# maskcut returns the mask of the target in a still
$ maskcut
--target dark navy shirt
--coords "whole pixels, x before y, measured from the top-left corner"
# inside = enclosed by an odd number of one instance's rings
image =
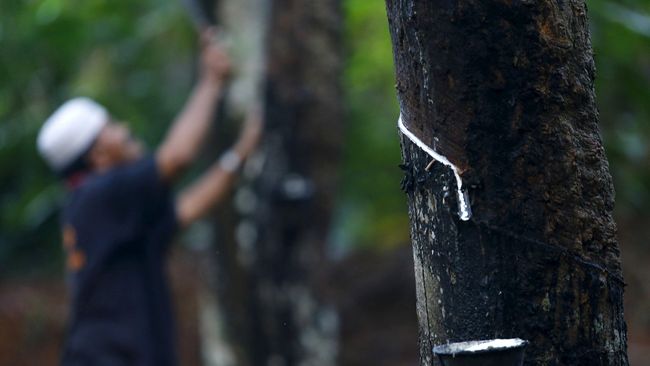
[[[147,157],[133,163],[113,169],[107,173],[89,177],[82,185],[71,192],[63,212],[64,244],[67,256],[68,277],[72,303],[68,333],[62,363],[66,366],[88,365],[93,366],[153,366],[176,365],[174,326],[165,271],[165,253],[177,225],[171,192],[160,177],[153,157]]]

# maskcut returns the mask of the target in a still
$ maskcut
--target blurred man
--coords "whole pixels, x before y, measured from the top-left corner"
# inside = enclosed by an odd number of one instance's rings
[[[76,98],[65,103],[45,122],[38,137],[38,149],[50,167],[66,181],[69,193],[62,215],[64,248],[66,252],[71,296],[70,322],[62,360],[62,365],[151,365],[160,366],[176,364],[175,335],[165,269],[165,252],[174,232],[194,222],[215,206],[226,193],[241,162],[254,150],[261,132],[261,119],[258,109],[249,113],[237,142],[194,183],[174,198],[169,187],[195,158],[208,130],[230,66],[228,58],[221,44],[205,41],[201,57],[202,68],[200,78],[184,108],[171,127],[163,143],[151,154],[145,153],[140,142],[132,137],[127,126],[114,120],[102,106],[87,98]],[[204,33],[204,39],[213,38],[213,29]]]

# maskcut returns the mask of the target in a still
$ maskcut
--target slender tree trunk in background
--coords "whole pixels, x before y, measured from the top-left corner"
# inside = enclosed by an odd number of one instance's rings
[[[474,215],[468,222],[458,219],[454,179],[449,168],[438,163],[425,172],[430,157],[403,136],[402,147],[415,264],[422,365],[436,364],[431,347],[449,341],[517,337],[529,340],[526,365],[627,365],[625,325],[623,315],[623,283],[613,217],[614,191],[598,130],[594,91],[594,65],[584,0],[554,1],[547,0],[525,1],[469,0],[451,1],[386,0],[395,58],[398,96],[405,124],[461,169],[464,186],[468,189]]]
[[[250,314],[252,298],[250,288],[253,284],[247,267],[241,263],[245,258],[234,239],[235,231],[241,217],[235,208],[232,200],[227,200],[216,210],[215,223],[204,226],[205,238],[195,237],[194,241],[209,242],[202,250],[201,277],[202,285],[199,292],[201,346],[204,365],[209,366],[236,366],[253,364],[249,344],[257,318]],[[206,9],[210,9],[216,13],[215,19],[226,42],[233,66],[233,71],[217,122],[217,133],[208,155],[215,156],[219,152],[214,146],[227,146],[235,139],[238,127],[247,111],[262,99],[267,51],[266,45],[270,7],[268,0],[204,0]],[[194,225],[195,230],[201,226]]]
[[[325,268],[325,247],[336,189],[343,128],[341,92],[339,82],[341,74],[341,49],[340,45],[341,15],[338,0],[316,0],[305,2],[294,0],[275,0],[269,3],[265,42],[264,93],[265,134],[258,152],[245,166],[243,183],[235,192],[233,201],[225,204],[220,216],[216,248],[215,287],[221,333],[233,351],[236,365],[334,365],[337,353],[337,315],[319,296],[316,286]],[[240,6],[240,0],[220,0],[225,5]],[[240,26],[239,31],[247,31],[247,26]],[[233,93],[238,94],[237,86],[233,86]],[[232,15],[239,23],[242,18]]]

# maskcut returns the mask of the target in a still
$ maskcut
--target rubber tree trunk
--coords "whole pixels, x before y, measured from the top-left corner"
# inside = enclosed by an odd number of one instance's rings
[[[242,183],[219,216],[216,259],[216,297],[223,328],[237,365],[334,365],[337,354],[337,316],[334,310],[322,300],[317,287],[326,266],[325,248],[336,189],[343,128],[341,92],[339,82],[341,71],[341,49],[340,45],[341,11],[337,0],[316,0],[305,2],[294,0],[275,0],[269,3],[265,40],[263,101],[266,124],[264,137],[258,152],[245,164]],[[241,0],[223,1],[237,7]],[[231,19],[243,19],[232,15]]]
[[[518,337],[529,340],[526,365],[627,365],[625,324],[623,316],[623,283],[613,217],[614,191],[598,129],[594,90],[594,67],[585,2],[581,0],[556,1],[438,0],[386,0],[393,45],[398,96],[405,125],[460,169],[464,188],[468,191],[474,216],[468,221],[459,220],[455,181],[449,168],[440,163],[425,171],[431,158],[403,135],[402,142],[405,176],[403,187],[407,193],[415,265],[422,365],[436,364],[431,347],[449,341]]]

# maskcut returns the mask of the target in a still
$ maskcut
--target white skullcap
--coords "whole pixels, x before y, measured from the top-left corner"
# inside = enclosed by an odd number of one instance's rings
[[[80,97],[69,100],[61,106],[46,120],[39,133],[37,143],[39,152],[53,170],[59,172],[67,168],[87,151],[109,119],[109,115],[106,109],[89,98]]]

